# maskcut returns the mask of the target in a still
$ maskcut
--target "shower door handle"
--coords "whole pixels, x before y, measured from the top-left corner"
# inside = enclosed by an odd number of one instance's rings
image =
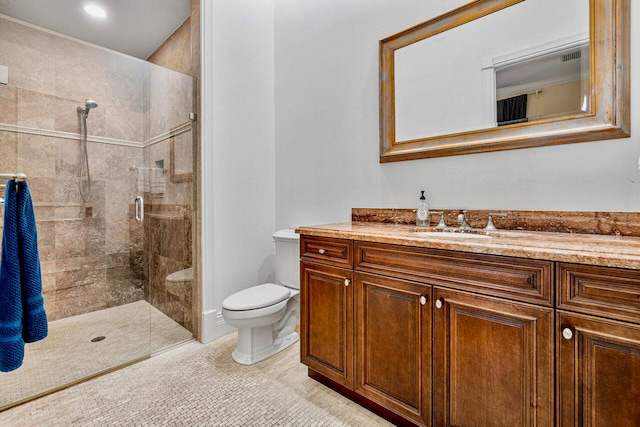
[[[144,217],[144,201],[142,196],[137,196],[135,199],[134,210],[135,220],[139,223],[143,221]]]

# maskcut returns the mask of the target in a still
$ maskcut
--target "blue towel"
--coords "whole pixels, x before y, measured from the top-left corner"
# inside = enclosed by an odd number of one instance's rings
[[[2,253],[0,267],[0,372],[8,372],[21,367],[24,356],[24,341],[22,335],[22,302],[20,278],[20,263],[18,257],[19,248],[17,210],[17,197],[15,185],[12,181],[8,181],[5,190],[4,225],[2,243]]]
[[[18,182],[17,206],[19,247],[20,279],[22,291],[23,311],[22,323],[23,327],[22,335],[25,343],[32,343],[45,338],[48,333],[47,319],[44,307],[44,300],[42,294],[42,284],[36,225],[30,192],[26,181]]]
[[[7,372],[17,369],[23,364],[25,342],[33,342],[45,338],[48,332],[47,320],[42,295],[42,287],[40,265],[37,243],[37,234],[31,198],[26,182],[7,181],[5,193],[5,203],[4,226],[2,244],[2,254],[0,266],[0,372]]]

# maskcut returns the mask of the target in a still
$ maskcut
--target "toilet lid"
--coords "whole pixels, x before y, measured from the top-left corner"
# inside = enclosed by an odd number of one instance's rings
[[[256,286],[238,292],[230,296],[223,301],[223,308],[233,311],[240,311],[256,309],[270,306],[276,304],[289,298],[292,292],[289,289],[280,285],[269,283]]]

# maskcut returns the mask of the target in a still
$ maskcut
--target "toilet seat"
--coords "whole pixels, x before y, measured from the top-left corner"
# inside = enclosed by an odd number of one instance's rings
[[[280,318],[287,307],[287,300],[285,300],[273,305],[266,307],[250,310],[241,310],[237,311],[229,310],[224,308],[222,309],[223,315],[228,323],[232,322],[236,325],[247,322],[253,326],[263,326],[266,324],[271,324]]]
[[[222,305],[223,309],[230,311],[244,311],[260,309],[272,306],[289,299],[291,295],[291,290],[283,286],[271,283],[261,284],[238,292],[230,296],[224,300]]]

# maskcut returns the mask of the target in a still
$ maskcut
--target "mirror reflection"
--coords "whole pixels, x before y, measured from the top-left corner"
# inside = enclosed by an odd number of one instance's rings
[[[395,141],[399,143],[420,139],[528,122],[538,122],[590,114],[591,83],[589,50],[589,0],[527,0],[465,24],[431,36],[394,51],[394,67]]]
[[[532,57],[495,70],[496,104],[496,121],[498,126],[569,116],[589,112],[590,85],[589,74],[589,50],[588,33],[580,38],[567,49],[560,48],[551,52],[538,55],[527,55]]]

